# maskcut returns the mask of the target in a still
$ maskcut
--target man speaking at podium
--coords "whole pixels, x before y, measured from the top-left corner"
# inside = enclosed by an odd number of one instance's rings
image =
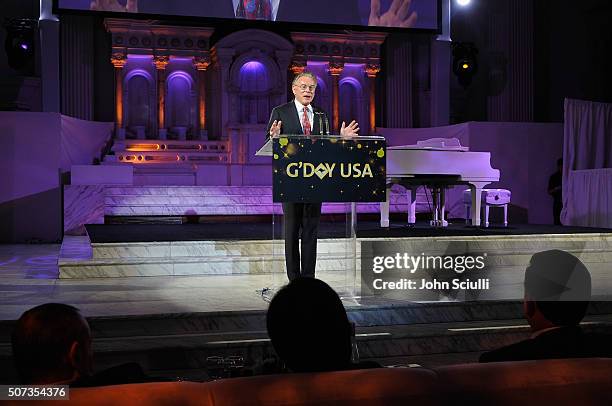
[[[311,203],[303,203],[283,202],[286,268],[289,281],[291,281],[299,277],[314,277],[315,273],[318,229],[321,212],[321,202]],[[295,77],[292,83],[292,92],[296,98],[288,103],[275,107],[272,111],[267,130],[268,136],[289,135],[302,134],[308,136],[312,134],[322,134],[321,122],[326,123],[329,129],[327,114],[322,110],[311,105],[316,90],[317,82],[315,75],[309,72],[303,72]],[[347,127],[343,121],[340,131],[340,135],[346,137],[358,135],[359,128],[357,123],[353,120]],[[301,259],[298,244],[300,236],[301,230]],[[315,119],[315,114],[324,116],[323,120]]]

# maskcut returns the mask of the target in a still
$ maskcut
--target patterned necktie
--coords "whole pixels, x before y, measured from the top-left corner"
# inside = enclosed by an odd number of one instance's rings
[[[256,19],[261,20],[271,20],[271,0],[240,0],[236,12],[236,17],[240,18],[244,18],[252,20]]]
[[[308,109],[305,105],[303,108],[303,115],[302,122],[304,135],[311,135],[311,127],[310,122],[308,116]]]

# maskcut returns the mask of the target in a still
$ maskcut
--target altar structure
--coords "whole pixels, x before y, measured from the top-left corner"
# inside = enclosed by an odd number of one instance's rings
[[[338,131],[342,121],[358,120],[363,135],[376,133],[375,81],[380,69],[380,49],[387,34],[379,33],[340,34],[291,32],[291,41],[273,32],[255,29],[245,29],[220,38],[211,46],[212,28],[176,26],[157,21],[105,19],[105,27],[111,35],[112,55],[110,60],[115,70],[115,138],[114,155],[107,156],[106,161],[114,164],[145,165],[209,164],[214,165],[270,165],[267,160],[255,157],[254,153],[261,145],[271,109],[287,101],[293,77],[307,69],[317,76],[318,86],[314,104],[329,112],[333,130]]]

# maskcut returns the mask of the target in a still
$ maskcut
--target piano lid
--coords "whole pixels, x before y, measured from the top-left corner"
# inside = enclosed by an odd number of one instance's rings
[[[469,151],[468,147],[461,146],[459,139],[455,138],[433,138],[416,142],[418,144],[399,146],[389,147],[386,149],[396,149],[400,150],[413,149],[439,150],[450,151]]]
[[[462,181],[499,181],[500,171],[491,167],[491,152],[481,152],[458,150],[448,150],[399,147],[401,148],[387,149],[387,177],[416,177],[420,175],[453,176],[459,176]]]

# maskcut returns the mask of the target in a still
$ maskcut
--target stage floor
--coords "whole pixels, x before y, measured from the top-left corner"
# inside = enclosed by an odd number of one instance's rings
[[[258,291],[274,282],[269,274],[246,273],[242,274],[178,275],[73,279],[58,279],[60,245],[0,245],[0,320],[14,320],[24,311],[31,307],[44,302],[59,301],[76,305],[88,316],[107,316],[145,314],[261,310],[266,309],[267,304]],[[238,228],[210,224],[182,225],[116,225],[88,226],[93,241],[169,241],[181,239],[200,240],[204,237],[229,238],[246,233],[251,237],[265,238],[265,230],[270,230],[270,226],[265,224],[242,225]],[[564,233],[568,238],[602,238],[605,242],[612,239],[611,230],[552,226],[516,226],[506,229],[476,229],[459,225],[440,230],[423,226],[411,227],[393,227],[388,230],[381,229],[371,224],[360,225],[358,238],[393,238],[425,236],[445,236],[462,235],[470,239],[487,233],[496,242],[495,236],[524,235],[536,242],[546,235],[556,235],[560,239]],[[78,239],[78,243],[63,247],[74,260],[91,257],[91,248]],[[345,276],[337,272],[322,272],[316,274],[333,286]],[[611,266],[603,256],[597,259],[597,266],[605,268]],[[323,238],[339,232],[337,225],[323,232]],[[347,306],[359,306],[352,300],[347,300]]]
[[[262,310],[267,308],[267,304],[256,291],[265,287],[269,276],[265,275],[240,275],[172,276],[137,278],[58,279],[59,274],[58,261],[61,245],[0,245],[0,320],[15,320],[26,310],[36,305],[48,302],[57,302],[68,303],[79,307],[86,316],[108,316],[169,313]]]
[[[206,379],[206,356],[242,355],[248,366],[274,355],[265,330],[266,302],[258,290],[271,284],[271,276],[266,274],[210,275],[58,279],[60,245],[0,245],[0,363],[11,365],[10,336],[14,322],[24,311],[42,303],[61,302],[77,306],[89,320],[94,334],[94,348],[98,369],[128,361],[137,361],[152,375],[168,377],[180,376],[186,379]],[[376,360],[385,365],[416,363],[428,367],[477,361],[479,354],[487,350],[526,338],[531,333],[523,318],[520,300],[476,302],[442,302],[430,303],[388,299],[348,298],[344,300],[350,319],[356,323],[358,344],[362,359]],[[612,301],[593,302],[585,323],[586,328],[608,332],[612,331]],[[318,272],[319,277],[334,286],[342,276],[337,272]],[[0,371],[0,383],[15,383],[15,371],[8,369]],[[522,270],[518,268],[512,272],[520,276]],[[600,264],[609,269],[610,261]],[[87,254],[74,252],[75,256]]]

